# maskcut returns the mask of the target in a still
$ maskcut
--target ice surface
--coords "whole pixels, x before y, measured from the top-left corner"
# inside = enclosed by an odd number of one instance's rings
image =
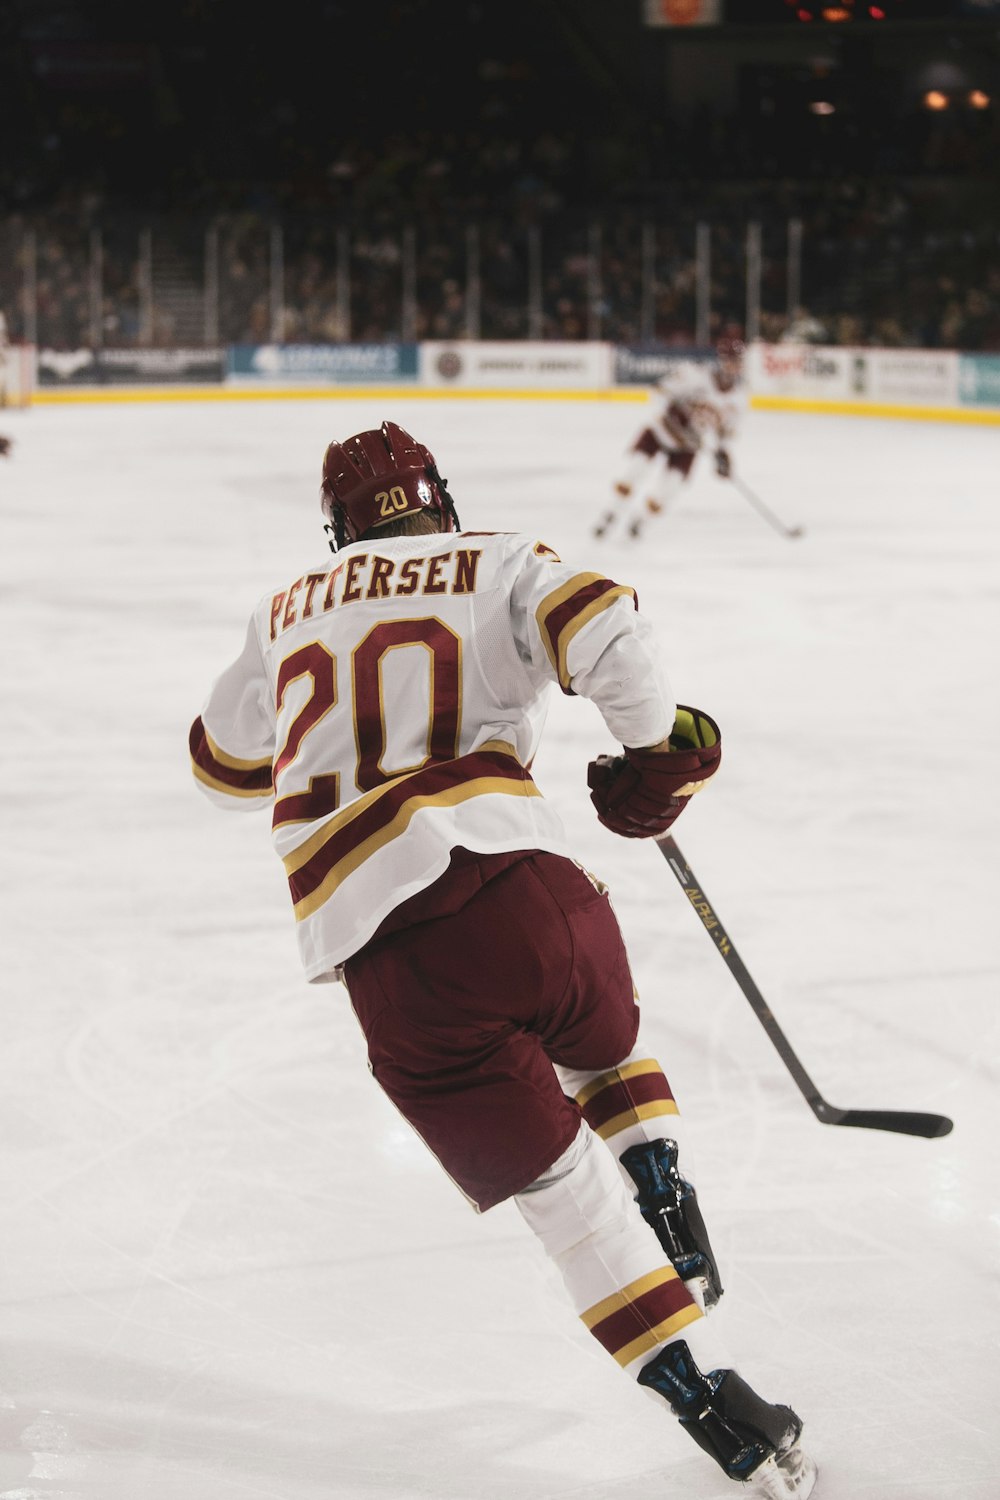
[[[724,727],[724,771],[677,827],[677,839],[806,1066],[834,1105],[944,1111],[957,1122],[948,1139],[928,1141],[818,1125],[654,847],[614,838],[591,815],[585,761],[614,746],[592,704],[555,694],[536,780],[563,812],[584,862],[608,882],[630,947],[649,1041],[665,1066],[696,1139],[699,1190],[728,1291],[719,1312],[744,1374],[768,1396],[795,1405],[822,1471],[816,1500],[996,1500],[998,1420],[997,926],[1000,430],[754,412],[736,458],[746,480],[804,539],[788,542],[706,468],[641,547],[589,539],[638,408],[615,402],[429,399],[392,399],[47,407],[4,416],[15,456],[0,464],[3,830],[0,839],[3,1023],[0,1075],[3,1313],[0,1341],[0,1500],[721,1500],[734,1489],[586,1334],[512,1204],[477,1218],[376,1087],[342,988],[308,988],[300,976],[287,893],[264,818],[222,816],[194,790],[185,737],[212,677],[238,650],[253,601],[325,555],[316,487],[325,442],[392,417],[434,449],[469,529],[529,529],[565,556],[630,583],[660,627],[677,698],[710,710]]]

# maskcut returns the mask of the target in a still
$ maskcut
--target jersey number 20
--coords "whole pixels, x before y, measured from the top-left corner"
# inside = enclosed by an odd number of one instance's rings
[[[351,704],[356,752],[355,783],[362,792],[435,761],[451,759],[458,755],[461,717],[461,638],[437,617],[379,622],[351,653]],[[424,649],[429,655],[429,690],[425,757],[415,765],[387,771],[382,767],[388,743],[383,666],[389,652],[410,648]],[[282,661],[277,677],[276,706],[279,714],[289,685],[302,678],[311,679],[311,693],[291,721],[283,746],[274,759],[273,776],[276,789],[280,788],[281,778],[299,754],[303,741],[338,703],[336,658],[321,641],[313,641],[297,649]],[[314,819],[336,810],[340,802],[339,774],[335,772],[310,776],[307,790],[280,794],[275,802],[273,824]]]

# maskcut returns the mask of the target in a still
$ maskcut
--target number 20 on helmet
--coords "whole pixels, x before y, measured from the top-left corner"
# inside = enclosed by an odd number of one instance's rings
[[[459,522],[452,499],[428,449],[397,424],[386,420],[379,429],[366,430],[341,442],[331,442],[324,455],[320,495],[323,513],[332,536],[330,547],[335,551],[373,530],[403,516],[424,511],[438,511],[441,531],[458,530]]]

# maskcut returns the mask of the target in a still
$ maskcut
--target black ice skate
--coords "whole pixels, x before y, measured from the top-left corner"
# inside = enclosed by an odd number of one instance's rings
[[[707,1309],[715,1306],[724,1292],[694,1187],[679,1176],[677,1168],[678,1147],[675,1141],[661,1138],[626,1150],[619,1158],[638,1188],[638,1206],[682,1280],[694,1283],[701,1292]]]
[[[666,1345],[640,1372],[638,1382],[663,1396],[685,1429],[705,1452],[714,1459],[729,1477],[747,1487],[745,1493],[757,1500],[806,1500],[814,1488],[817,1467],[800,1446],[802,1421],[790,1407],[766,1402],[731,1368],[702,1374],[683,1338]]]

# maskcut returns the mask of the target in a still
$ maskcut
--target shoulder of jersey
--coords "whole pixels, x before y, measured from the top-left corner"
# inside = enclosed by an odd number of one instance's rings
[[[456,534],[462,538],[477,537],[508,537],[516,539],[525,547],[529,547],[539,556],[548,557],[557,561],[561,560],[556,551],[543,541],[533,538],[528,533],[509,531],[500,532],[494,531],[473,531],[463,530]]]

